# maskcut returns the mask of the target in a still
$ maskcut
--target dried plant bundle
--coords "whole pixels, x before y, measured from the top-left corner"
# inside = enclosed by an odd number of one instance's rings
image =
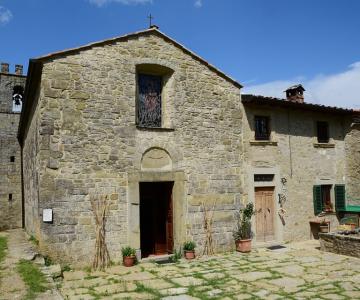
[[[211,210],[206,206],[204,201],[202,202],[203,214],[203,225],[205,233],[205,242],[203,251],[203,255],[212,255],[214,254],[214,250],[212,234],[213,232],[212,228],[214,211],[215,210],[216,200],[215,200],[211,209]]]
[[[96,228],[95,256],[93,262],[93,269],[98,270],[102,270],[110,265],[110,256],[107,247],[106,243],[105,236],[106,231],[105,230],[108,213],[109,206],[110,204],[108,195],[98,195],[90,197],[90,200],[95,220]]]

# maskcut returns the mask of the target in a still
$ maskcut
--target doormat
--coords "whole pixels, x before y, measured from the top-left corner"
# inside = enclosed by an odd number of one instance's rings
[[[155,260],[155,263],[161,265],[166,264],[170,264],[175,262],[171,259],[171,257],[168,258],[164,259]]]
[[[275,245],[273,246],[267,247],[267,249],[272,250],[276,250],[286,248],[285,246],[279,245]]]

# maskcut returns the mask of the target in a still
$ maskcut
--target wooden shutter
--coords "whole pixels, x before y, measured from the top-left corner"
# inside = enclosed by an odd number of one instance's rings
[[[346,209],[345,189],[345,185],[335,185],[335,205],[336,211],[345,211]]]
[[[319,185],[313,187],[313,194],[314,210],[314,214],[317,215],[323,211],[323,207],[321,191],[321,186]]]

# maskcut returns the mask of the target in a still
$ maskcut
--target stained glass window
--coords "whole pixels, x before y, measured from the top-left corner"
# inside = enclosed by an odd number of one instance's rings
[[[161,127],[161,104],[162,82],[162,78],[163,77],[159,76],[140,74],[138,76],[138,86],[139,90],[138,107],[137,117],[138,125],[142,127]]]

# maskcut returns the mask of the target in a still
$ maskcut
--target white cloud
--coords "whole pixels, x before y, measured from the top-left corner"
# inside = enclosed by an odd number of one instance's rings
[[[251,85],[243,89],[242,94],[254,94],[281,98],[285,98],[284,90],[290,86],[296,84],[301,83],[306,90],[305,95],[305,101],[307,102],[326,105],[360,109],[360,62],[355,62],[348,67],[345,71],[336,74],[328,75],[319,75],[311,79],[300,77],[289,80],[279,80],[257,85]]]
[[[113,2],[120,3],[126,5],[132,5],[141,4],[152,3],[152,0],[87,0],[91,3],[96,5],[100,7],[106,4]]]
[[[194,4],[194,6],[198,8],[202,7],[203,3],[202,4],[202,0],[196,0]]]
[[[0,6],[0,24],[5,24],[9,22],[11,21],[9,20],[11,20],[13,16],[10,10],[9,10],[4,7]]]

